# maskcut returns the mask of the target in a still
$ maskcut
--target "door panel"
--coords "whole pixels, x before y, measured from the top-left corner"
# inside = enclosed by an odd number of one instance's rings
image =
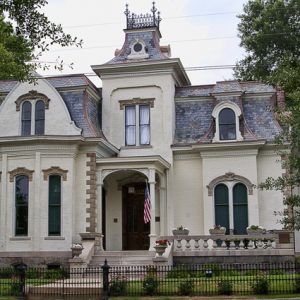
[[[144,224],[143,214],[144,212],[144,197],[145,183],[135,183],[123,187],[123,250],[149,250],[149,245],[150,223]]]

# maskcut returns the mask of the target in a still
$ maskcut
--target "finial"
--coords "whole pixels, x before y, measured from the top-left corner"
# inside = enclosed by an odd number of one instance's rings
[[[153,6],[151,10],[151,11],[153,14],[154,15],[157,10],[155,6],[155,1],[152,2]]]
[[[130,12],[128,8],[128,4],[127,2],[125,6],[126,8],[124,12],[124,13],[127,17],[130,13]]]

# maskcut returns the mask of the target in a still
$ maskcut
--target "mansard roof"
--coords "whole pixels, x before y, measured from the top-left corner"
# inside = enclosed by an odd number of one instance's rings
[[[72,75],[68,75],[51,77],[44,77],[59,93],[66,105],[70,114],[72,121],[74,121],[77,127],[82,128],[82,135],[85,137],[100,137],[105,138],[102,132],[101,127],[100,101],[101,95],[99,91],[91,81],[83,74],[76,74]],[[9,80],[0,81],[0,97],[2,94],[2,98],[5,98],[10,91],[18,84],[18,81]]]
[[[245,141],[262,140],[273,141],[276,136],[280,133],[281,129],[274,115],[273,109],[276,104],[276,89],[272,86],[257,82],[222,81],[212,85],[177,87],[175,93],[175,99],[176,127],[174,145],[186,144],[209,143],[212,141],[215,131],[215,119],[211,116],[215,106],[222,101],[225,102],[234,103],[239,106],[242,112],[240,120],[240,127],[242,135]]]

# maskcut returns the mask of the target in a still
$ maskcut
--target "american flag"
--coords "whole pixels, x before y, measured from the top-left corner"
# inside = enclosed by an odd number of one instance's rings
[[[148,183],[146,183],[145,191],[144,206],[144,222],[145,224],[149,222],[150,222],[151,218],[151,203],[149,191],[148,187]]]

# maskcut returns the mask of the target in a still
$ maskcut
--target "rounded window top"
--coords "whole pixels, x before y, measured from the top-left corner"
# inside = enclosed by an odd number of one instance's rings
[[[140,44],[139,42],[135,44],[134,47],[133,46],[135,52],[140,52],[141,51],[143,47],[141,43]]]

